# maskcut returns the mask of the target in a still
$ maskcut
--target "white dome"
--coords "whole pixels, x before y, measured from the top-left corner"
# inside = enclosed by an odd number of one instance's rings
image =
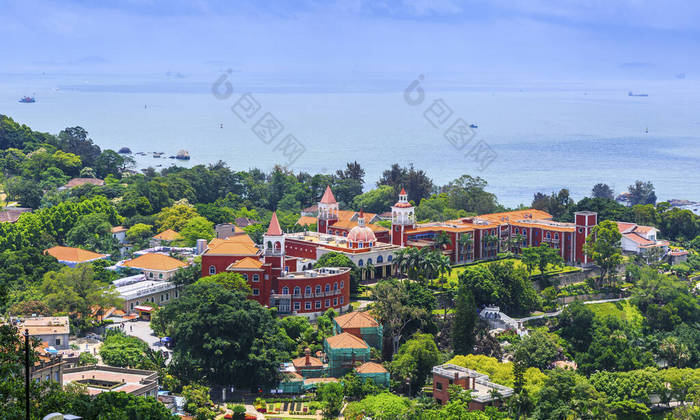
[[[365,243],[376,242],[376,237],[372,229],[366,226],[361,226],[359,225],[352,228],[349,233],[347,237],[349,241],[354,242],[361,242]]]

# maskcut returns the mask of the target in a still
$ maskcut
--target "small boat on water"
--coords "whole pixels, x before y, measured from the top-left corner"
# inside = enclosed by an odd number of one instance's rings
[[[640,94],[636,94],[630,91],[628,93],[629,98],[630,97],[647,97],[650,95],[642,93]]]
[[[175,157],[176,159],[183,160],[189,160],[190,158],[189,152],[185,150],[180,150]]]
[[[35,103],[36,101],[34,97],[27,96],[23,96],[25,97],[20,98],[19,102],[22,103]]]
[[[473,129],[477,129],[478,127],[478,125],[472,123],[469,127]]]

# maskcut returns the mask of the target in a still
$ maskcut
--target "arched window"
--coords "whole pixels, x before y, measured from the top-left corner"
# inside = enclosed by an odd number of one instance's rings
[[[361,259],[359,260],[357,265],[360,267],[362,267],[364,264],[363,260]]]
[[[321,287],[320,285],[316,285],[315,288],[315,292],[316,294],[320,294],[321,292]]]
[[[372,265],[372,259],[370,258],[368,258],[367,263],[368,265]]]
[[[311,286],[306,286],[305,290],[305,294],[308,295],[310,295],[312,293],[312,289]]]
[[[159,273],[158,277],[161,279],[163,278],[163,273]]]
[[[267,246],[265,247],[269,250],[272,250],[273,248],[272,242],[271,241],[267,241]]]
[[[377,258],[377,262],[378,264],[383,262],[383,256],[379,255]]]
[[[344,287],[344,281],[341,281],[340,284],[340,289],[343,289]]]
[[[297,285],[294,289],[294,293],[292,294],[296,295],[300,295],[301,293],[301,288],[298,286]]]
[[[281,252],[281,244],[278,240],[274,245],[274,249],[275,253],[277,253]]]
[[[154,277],[153,272],[150,272],[149,275],[150,278],[153,278]]]
[[[390,255],[387,257],[387,261],[390,262],[393,260],[393,256],[391,255]]]
[[[338,284],[336,281],[333,286],[333,290],[336,291],[334,290],[338,290]]]
[[[329,292],[330,290],[330,284],[326,284],[325,287],[325,292]]]
[[[284,295],[288,295],[289,293],[289,288],[286,286],[285,285],[282,289],[282,294]]]

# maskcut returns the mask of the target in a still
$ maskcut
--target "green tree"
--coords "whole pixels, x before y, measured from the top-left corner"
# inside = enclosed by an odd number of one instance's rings
[[[411,323],[421,319],[427,315],[427,311],[423,308],[408,305],[409,293],[405,283],[400,281],[382,281],[372,288],[371,294],[374,301],[372,309],[379,322],[384,326],[384,336],[391,340],[391,346],[383,346],[384,350],[389,356],[398,351],[400,342],[403,336],[404,332]]]
[[[344,417],[349,420],[362,420],[368,418],[380,420],[398,420],[414,418],[419,418],[413,403],[410,399],[386,392],[380,394],[369,396],[359,401],[349,403],[344,413]]]
[[[628,191],[630,195],[630,205],[645,204],[652,204],[652,205],[656,203],[656,198],[654,186],[651,182],[645,182],[638,180],[633,184],[628,187]]]
[[[186,246],[195,246],[197,239],[205,239],[209,242],[214,236],[213,225],[214,224],[203,217],[200,216],[194,217],[187,221],[180,233]]]
[[[410,395],[417,393],[424,384],[433,367],[438,364],[440,357],[439,351],[432,335],[428,334],[416,334],[402,345],[391,364],[392,377],[403,386],[408,383],[408,391]]]
[[[184,386],[182,390],[182,395],[186,401],[185,410],[191,414],[193,414],[197,420],[211,420],[215,418],[216,413],[213,409],[213,403],[209,394],[209,388],[203,385],[194,383],[189,385]]]
[[[376,213],[382,213],[389,210],[392,205],[396,202],[396,196],[393,187],[386,185],[382,185],[377,188],[356,196],[353,200],[353,208],[361,208],[369,212]]]
[[[246,294],[212,282],[205,282],[188,285],[175,305],[167,305],[159,310],[176,345],[174,350],[172,363],[174,371],[185,381],[199,381],[211,386],[233,386],[252,389],[277,385],[279,378],[279,364],[289,357],[287,344],[273,312],[248,299]]]
[[[156,226],[158,231],[162,231],[170,229],[180,232],[187,224],[190,220],[199,216],[194,206],[190,205],[186,200],[183,200],[163,209],[156,215]]]
[[[122,367],[143,368],[146,362],[146,351],[148,348],[148,344],[136,337],[130,336],[117,329],[110,329],[108,332],[102,345],[99,350],[100,356],[105,364],[112,366]]]
[[[610,417],[606,407],[605,395],[599,392],[590,384],[586,378],[572,371],[556,369],[549,372],[548,376],[538,396],[538,402],[532,415],[533,419],[545,419],[549,420],[574,418],[587,419],[605,419]]]
[[[611,221],[603,221],[593,228],[591,233],[586,240],[584,247],[585,253],[601,268],[600,282],[603,283],[607,275],[609,283],[615,275],[615,268],[622,262],[621,245],[621,234],[615,222]]]
[[[592,189],[591,196],[594,198],[600,198],[608,200],[614,200],[614,193],[612,189],[606,184],[602,183],[597,183]]]
[[[91,365],[95,365],[98,363],[98,359],[95,356],[88,352],[84,352],[82,353],[81,353],[78,359],[78,365],[80,366]]]
[[[61,268],[58,272],[51,271],[44,275],[40,288],[42,295],[42,300],[53,312],[62,312],[79,316],[82,320],[91,319],[93,307],[101,308],[120,307],[123,303],[112,286],[106,286],[96,281],[92,265],[83,264],[74,268],[68,267]]]
[[[469,354],[473,351],[475,337],[474,332],[477,316],[477,311],[473,295],[469,289],[464,285],[460,285],[455,304],[455,313],[452,333],[453,349],[455,354]]]
[[[329,382],[327,383],[323,383],[319,385],[316,391],[316,396],[323,404],[323,417],[326,419],[331,419],[336,418],[340,413],[343,403],[344,394],[343,393],[343,387],[340,383],[334,382]]]
[[[37,183],[32,180],[17,176],[10,179],[5,182],[5,191],[7,194],[7,200],[16,201],[23,207],[38,208],[41,203],[42,192]]]
[[[536,330],[522,339],[515,347],[514,356],[514,360],[522,363],[529,367],[534,367],[541,370],[548,369],[557,358],[560,350],[552,337],[547,333],[540,330]]]
[[[147,241],[152,237],[153,233],[153,226],[148,224],[140,223],[136,223],[128,229],[126,233],[126,237],[129,241],[133,242],[140,243]]]

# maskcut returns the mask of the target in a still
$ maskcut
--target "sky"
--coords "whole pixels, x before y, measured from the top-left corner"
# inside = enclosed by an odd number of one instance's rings
[[[587,0],[482,0],[348,1],[280,0],[252,1],[198,0],[106,0],[98,2],[83,0],[0,0],[0,69],[0,75],[38,73],[136,75],[168,73],[174,77],[192,78],[226,69],[272,79],[305,82],[347,83],[357,81],[401,79],[403,86],[407,76],[425,72],[449,82],[524,80],[636,80],[697,78],[700,59],[700,1]]]

